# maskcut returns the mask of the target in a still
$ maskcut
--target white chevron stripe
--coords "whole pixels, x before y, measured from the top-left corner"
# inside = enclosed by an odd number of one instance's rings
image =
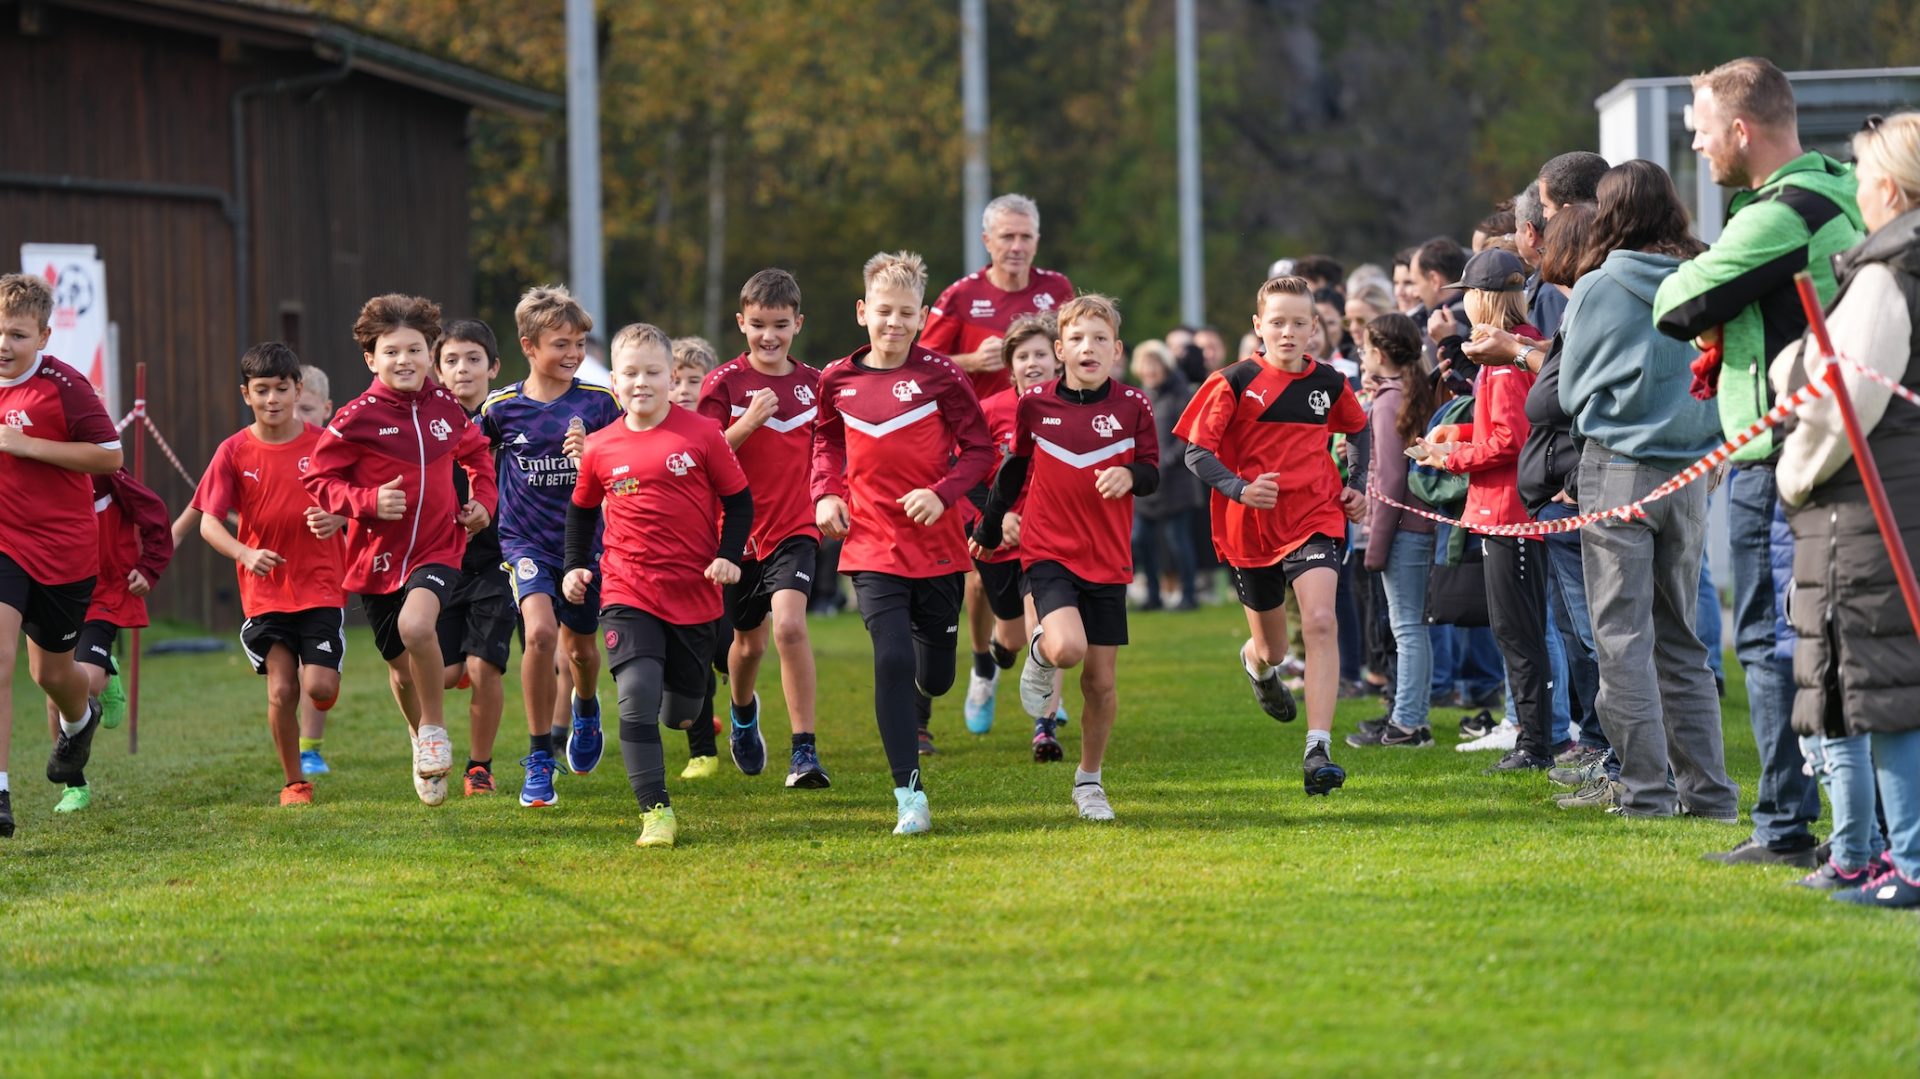
[[[846,425],[856,431],[873,438],[880,438],[900,430],[936,413],[939,406],[938,401],[930,401],[922,405],[879,424],[872,424],[844,413],[842,417]]]
[[[1043,438],[1035,437],[1035,444],[1050,455],[1076,469],[1083,469],[1130,450],[1135,446],[1135,439],[1131,437],[1126,438],[1091,452],[1083,453],[1074,453]]]
[[[763,425],[779,433],[786,433],[813,421],[817,414],[817,405],[786,420],[771,418]],[[731,415],[736,418],[745,414],[747,409],[738,405],[731,407]]]

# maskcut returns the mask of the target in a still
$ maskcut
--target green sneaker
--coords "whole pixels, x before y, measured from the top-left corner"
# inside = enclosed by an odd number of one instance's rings
[[[88,808],[91,803],[90,787],[84,785],[76,787],[66,787],[61,799],[55,808],[55,812],[62,813],[72,813]]]
[[[121,725],[127,715],[128,703],[122,680],[117,674],[109,675],[101,699],[103,708],[102,725],[108,729],[116,729]]]
[[[640,847],[674,847],[677,836],[677,821],[672,807],[667,805],[657,805],[643,813],[643,830],[635,844]]]

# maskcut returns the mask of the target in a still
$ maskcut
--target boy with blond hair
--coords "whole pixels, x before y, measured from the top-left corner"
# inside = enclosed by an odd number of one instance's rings
[[[711,778],[718,775],[717,736],[722,725],[715,709],[719,675],[726,675],[731,641],[731,622],[724,615],[716,624],[714,657],[706,679],[702,713],[711,721],[694,724],[685,731],[690,757],[679,778],[689,780]],[[711,343],[699,336],[671,338],[669,400],[674,407],[697,411],[700,389],[706,378],[718,365],[717,355]]]
[[[927,798],[920,780],[918,731],[931,711],[931,698],[947,692],[954,680],[963,573],[970,563],[961,514],[947,511],[985,477],[995,461],[991,438],[970,382],[948,359],[913,344],[926,315],[924,261],[916,254],[904,252],[875,254],[864,266],[864,296],[856,305],[856,316],[869,333],[869,344],[828,366],[820,377],[811,484],[816,524],[824,535],[844,541],[839,569],[851,576],[874,648],[876,719],[894,781],[898,834],[926,833],[931,827]]]
[[[0,275],[0,669],[13,676],[20,633],[25,630],[31,676],[57,707],[59,731],[46,771],[49,781],[61,785],[84,770],[102,714],[100,702],[90,696],[87,677],[73,656],[99,572],[98,526],[95,520],[92,476],[109,475],[122,466],[121,440],[92,386],[74,368],[41,352],[49,338],[54,296],[45,280],[25,274]],[[0,839],[15,832],[7,770],[13,719],[12,694],[0,691]]]

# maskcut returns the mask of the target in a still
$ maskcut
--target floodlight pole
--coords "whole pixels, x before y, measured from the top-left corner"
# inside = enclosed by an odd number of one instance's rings
[[[1182,322],[1196,327],[1205,323],[1204,265],[1201,209],[1197,51],[1194,0],[1175,0],[1175,27],[1180,307]]]
[[[610,319],[605,306],[598,103],[597,41],[594,0],[565,0],[565,22],[567,49],[567,127],[570,259],[569,287],[576,300],[602,325]]]
[[[988,103],[985,0],[960,0],[962,92],[964,145],[962,267],[984,264],[987,254],[981,242],[982,218],[988,198],[990,179],[988,152]]]

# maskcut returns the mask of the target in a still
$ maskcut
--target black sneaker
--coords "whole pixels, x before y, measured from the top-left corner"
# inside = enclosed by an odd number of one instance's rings
[[[1252,687],[1256,700],[1269,716],[1282,723],[1291,722],[1297,717],[1298,707],[1292,692],[1286,686],[1279,668],[1272,668],[1265,678],[1256,677],[1242,662],[1242,666]]]
[[[1360,730],[1344,739],[1347,745],[1358,748],[1372,746],[1395,747],[1425,747],[1434,744],[1430,728],[1424,726],[1412,729],[1404,728],[1390,722],[1384,722],[1376,727],[1370,721],[1361,724]]]
[[[1553,767],[1552,759],[1520,749],[1515,749],[1506,753],[1497,763],[1486,770],[1485,774],[1491,774],[1534,770],[1547,771]]]
[[[937,749],[934,743],[930,729],[921,726],[918,730],[918,755],[923,756],[929,756],[937,753]]]
[[[15,823],[10,804],[10,792],[6,790],[0,790],[0,838],[11,838],[15,832]]]
[[[78,785],[90,757],[92,740],[100,725],[102,710],[99,698],[89,698],[87,719],[81,730],[70,735],[62,730],[50,755],[45,774],[49,782],[66,785]]]
[[[1045,722],[1038,722],[1035,726],[1032,742],[1032,756],[1036,763],[1060,762],[1063,758],[1063,750],[1055,735],[1053,725]]]
[[[1303,772],[1305,792],[1310,796],[1327,794],[1343,785],[1346,778],[1346,772],[1331,760],[1325,743],[1315,743],[1307,752],[1303,760]]]
[[[1375,736],[1391,721],[1391,712],[1372,719],[1363,721],[1358,724],[1358,733],[1362,735]]]
[[[1500,720],[1492,716],[1490,710],[1483,709],[1476,713],[1462,718],[1459,722],[1459,732],[1461,741],[1471,741],[1485,736],[1493,732],[1498,727]]]
[[[1811,870],[1816,866],[1816,845],[1810,841],[1802,845],[1776,848],[1760,843],[1749,837],[1731,850],[1723,852],[1710,852],[1701,856],[1705,859],[1732,865],[1789,865]]]

